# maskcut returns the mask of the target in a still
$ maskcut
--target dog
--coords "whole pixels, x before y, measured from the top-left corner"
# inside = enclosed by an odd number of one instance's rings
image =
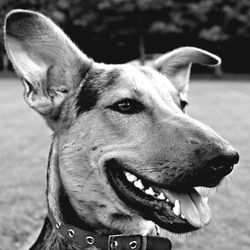
[[[232,146],[209,127],[187,115],[186,110],[191,64],[196,63],[209,66],[218,66],[221,62],[219,57],[207,51],[194,47],[181,47],[163,55],[154,61],[152,66],[136,66],[128,64],[110,65],[95,62],[78,49],[62,30],[49,19],[40,13],[24,10],[13,10],[5,18],[4,37],[5,45],[8,56],[21,79],[24,87],[24,97],[29,106],[41,114],[54,133],[48,163],[47,186],[47,195],[48,213],[41,234],[30,250],[65,249],[170,249],[171,245],[168,240],[161,236],[160,228],[179,234],[197,230],[209,224],[211,213],[206,198],[199,194],[197,187],[215,187],[231,172],[239,159],[239,155]]]

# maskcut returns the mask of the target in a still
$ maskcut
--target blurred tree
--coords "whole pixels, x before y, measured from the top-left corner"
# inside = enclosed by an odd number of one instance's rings
[[[216,45],[218,52],[224,44],[231,39],[237,37],[250,36],[249,30],[250,12],[250,2],[245,0],[237,1],[230,0],[226,1],[222,0],[218,0],[214,1],[211,0],[207,1],[203,1],[208,7],[208,11],[204,14],[206,14],[206,21],[203,25],[199,32],[199,37]],[[223,72],[221,66],[215,69],[216,75],[220,77]]]
[[[194,45],[199,46],[203,43],[217,51],[222,51],[226,44],[230,44],[240,40],[249,41],[250,37],[250,0],[244,0],[237,1],[233,0],[162,0],[70,0],[21,0],[17,1],[13,0],[0,1],[0,25],[3,24],[3,18],[8,11],[14,8],[19,8],[37,10],[49,16],[64,29],[69,36],[88,54],[97,60],[118,63],[130,60],[137,57],[141,58],[143,64],[147,53],[160,53],[178,46],[187,45]],[[2,54],[4,50],[1,42],[0,47]],[[226,52],[222,54],[227,57]]]

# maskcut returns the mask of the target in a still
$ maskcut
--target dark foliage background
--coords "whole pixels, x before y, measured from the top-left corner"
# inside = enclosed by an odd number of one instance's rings
[[[84,52],[98,61],[117,63],[125,62],[140,57],[142,62],[149,56],[156,53],[163,53],[179,46],[190,45],[201,47],[209,50],[220,55],[223,60],[223,71],[245,73],[249,71],[250,57],[250,1],[246,0],[166,0],[56,0],[21,0],[17,1],[13,0],[0,0],[1,24],[3,24],[4,17],[8,11],[15,8],[19,8],[37,10],[49,16],[64,29],[67,34],[71,37]],[[1,44],[1,54],[4,55],[4,48]],[[0,68],[4,67],[1,59]]]

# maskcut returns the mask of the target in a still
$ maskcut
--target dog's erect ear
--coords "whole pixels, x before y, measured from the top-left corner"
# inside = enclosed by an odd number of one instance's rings
[[[187,97],[188,88],[189,84],[190,72],[192,63],[195,63],[210,66],[217,66],[221,64],[221,59],[217,56],[204,50],[193,47],[181,47],[170,52],[160,57],[154,61],[154,68],[166,76],[174,85],[182,96],[185,98]]]
[[[21,10],[14,10],[7,15],[5,22],[4,36],[5,40],[5,46],[9,57],[16,71],[23,81],[25,90],[24,96],[29,105],[47,118],[52,119],[58,115],[58,111],[60,106],[69,92],[78,86],[80,81],[91,66],[91,60],[82,53],[65,34],[65,33],[48,18],[36,12]]]

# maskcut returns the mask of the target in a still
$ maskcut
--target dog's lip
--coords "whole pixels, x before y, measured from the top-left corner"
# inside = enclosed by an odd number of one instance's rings
[[[125,174],[128,171],[118,163],[114,161],[110,161],[107,165],[107,173],[108,179],[111,185],[118,196],[127,206],[134,209],[146,219],[152,220],[161,227],[173,232],[178,233],[183,233],[191,231],[196,230],[208,223],[209,219],[205,218],[206,222],[205,224],[204,221],[195,220],[195,214],[189,211],[185,211],[187,219],[183,218],[180,214],[176,214],[173,210],[175,206],[174,204],[177,199],[182,200],[182,203],[191,204],[196,204],[191,200],[190,196],[187,196],[188,193],[178,193],[165,189],[164,193],[169,199],[168,203],[164,200],[160,200],[155,197],[152,197],[152,195],[147,195],[142,191],[137,188],[131,183],[126,179]],[[157,187],[157,184],[152,183],[152,187],[156,190],[163,190],[162,187]],[[194,189],[190,189],[189,193],[195,195]]]
[[[210,220],[211,216],[211,212],[209,207],[207,203],[207,196],[206,198],[200,195],[200,194],[195,188],[191,188],[187,191],[178,192],[164,188],[157,187],[156,184],[152,184],[148,183],[148,187],[143,187],[144,182],[138,177],[124,170],[125,175],[129,182],[133,183],[134,186],[140,189],[147,194],[152,196],[158,200],[163,200],[167,202],[170,206],[172,211],[176,216],[180,216],[182,219],[186,219],[190,224],[198,228],[200,228],[208,224]]]

